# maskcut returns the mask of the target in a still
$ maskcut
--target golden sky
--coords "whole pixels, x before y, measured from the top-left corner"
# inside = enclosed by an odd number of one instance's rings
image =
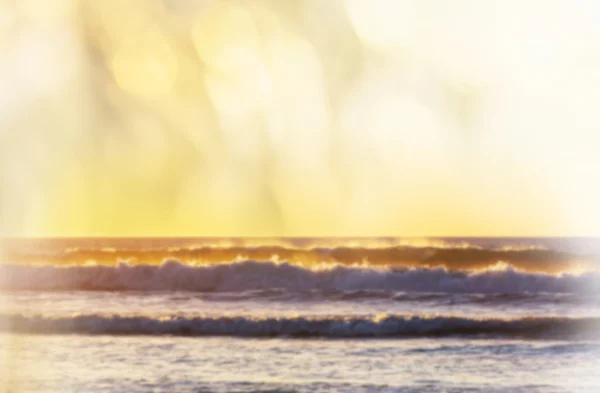
[[[150,236],[491,236],[600,235],[600,107],[600,3],[593,0],[454,0],[336,0],[176,1],[140,0],[122,1],[33,0],[20,2],[0,1],[0,233],[7,235],[52,236]]]

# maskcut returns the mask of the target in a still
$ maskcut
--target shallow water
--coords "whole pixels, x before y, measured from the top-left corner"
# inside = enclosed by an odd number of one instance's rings
[[[0,342],[4,349],[7,345],[18,346],[19,350],[4,373],[11,373],[12,391],[27,392],[153,392],[166,391],[189,392],[426,392],[452,391],[583,392],[598,392],[600,380],[596,372],[600,366],[600,344],[587,342],[443,339],[377,340],[321,340],[222,338],[71,336],[23,336],[10,339],[3,335]]]

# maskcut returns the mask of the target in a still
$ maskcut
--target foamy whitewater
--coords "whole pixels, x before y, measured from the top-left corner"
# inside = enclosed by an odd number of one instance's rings
[[[600,361],[600,243],[599,239],[485,239],[4,239],[0,269],[0,331],[2,392],[135,392],[166,391],[189,392],[432,392],[445,391],[600,392],[600,379],[596,377]]]

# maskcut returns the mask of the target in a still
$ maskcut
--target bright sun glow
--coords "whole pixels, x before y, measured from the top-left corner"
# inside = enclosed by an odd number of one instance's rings
[[[122,1],[88,2],[65,0],[0,5],[0,84],[0,154],[0,233],[11,235],[189,235],[202,236],[401,235],[431,236],[454,235],[599,235],[600,169],[597,104],[600,98],[599,5],[593,1],[498,2],[469,0],[450,3],[406,0],[347,0],[339,2],[200,2]]]

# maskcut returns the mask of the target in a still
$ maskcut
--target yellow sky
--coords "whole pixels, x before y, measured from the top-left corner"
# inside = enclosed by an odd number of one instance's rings
[[[46,236],[74,235],[205,236],[491,236],[600,235],[600,144],[598,110],[600,99],[600,5],[594,1],[391,0],[273,1],[103,1],[49,1],[0,2],[0,85],[0,234]]]

